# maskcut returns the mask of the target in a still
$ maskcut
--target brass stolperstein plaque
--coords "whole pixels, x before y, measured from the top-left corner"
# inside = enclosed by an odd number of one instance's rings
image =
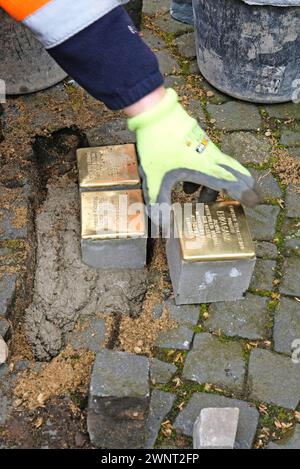
[[[77,156],[79,175],[79,184],[81,188],[107,188],[115,186],[139,186],[140,180],[138,172],[137,157],[134,144],[127,144],[121,145],[77,149]]]
[[[102,240],[107,239],[141,238],[146,236],[146,222],[142,191],[137,189],[132,190],[106,191],[81,192],[81,235],[82,239]]]
[[[255,249],[243,208],[238,202],[232,201],[226,201],[207,204],[196,204],[192,209],[191,213],[186,216],[183,216],[184,222],[180,221],[179,216],[175,214],[175,226],[178,231],[183,260],[190,262],[236,260],[255,258]]]

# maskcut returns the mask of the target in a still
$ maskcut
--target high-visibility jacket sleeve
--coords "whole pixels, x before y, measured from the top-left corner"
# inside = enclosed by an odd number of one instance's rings
[[[107,14],[119,5],[127,3],[129,0],[0,0],[0,7],[7,11],[10,15],[30,28],[47,49],[54,47],[62,43]]]

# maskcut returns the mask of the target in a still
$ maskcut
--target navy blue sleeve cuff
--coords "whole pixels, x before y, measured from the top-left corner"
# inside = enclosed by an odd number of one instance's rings
[[[109,13],[60,45],[48,50],[51,55],[62,68],[77,82],[93,96],[105,103],[107,107],[113,110],[122,109],[135,103],[163,84],[164,80],[159,68],[156,56],[142,40],[129,16],[123,7],[117,7]]]

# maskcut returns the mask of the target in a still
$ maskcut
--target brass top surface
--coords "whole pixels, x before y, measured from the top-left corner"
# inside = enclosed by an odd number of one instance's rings
[[[183,259],[188,262],[197,262],[215,260],[236,260],[250,258],[255,258],[256,253],[243,207],[237,202],[231,201],[206,204],[195,204],[190,212],[182,217],[175,213],[175,226],[179,237],[182,255]]]
[[[77,158],[79,174],[79,184],[81,188],[101,188],[112,187],[117,185],[130,186],[135,186],[140,184],[140,178],[138,172],[137,156],[134,144],[119,145],[77,149]]]
[[[116,239],[137,238],[146,237],[147,233],[145,212],[143,200],[142,191],[137,188],[132,190],[102,191],[83,192],[80,194],[81,198],[81,235],[82,239]]]

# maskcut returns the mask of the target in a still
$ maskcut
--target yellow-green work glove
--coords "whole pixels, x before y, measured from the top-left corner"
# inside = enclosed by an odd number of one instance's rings
[[[239,200],[246,205],[252,207],[258,203],[259,199],[255,189],[255,182],[248,170],[231,157],[223,153],[210,141],[205,132],[201,129],[196,120],[189,116],[178,101],[178,97],[174,89],[168,89],[162,100],[150,110],[142,113],[128,120],[129,129],[137,132],[137,145],[140,162],[140,169],[143,180],[143,187],[146,204],[163,203],[171,203],[171,192],[174,185],[178,182],[192,182],[219,191],[226,191],[230,197]]]

